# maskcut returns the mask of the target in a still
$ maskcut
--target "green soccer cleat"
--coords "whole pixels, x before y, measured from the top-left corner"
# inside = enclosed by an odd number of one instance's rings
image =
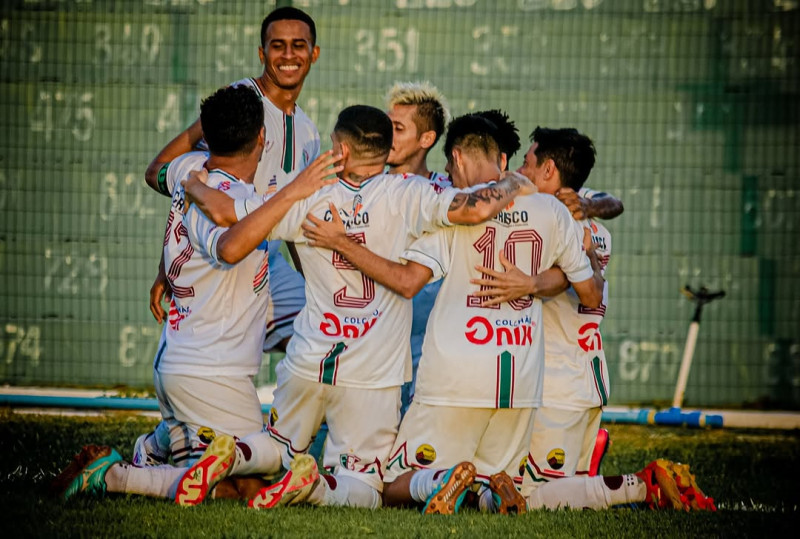
[[[115,450],[107,446],[88,445],[83,447],[79,453],[73,457],[72,462],[52,481],[52,489],[65,500],[69,499],[78,494],[84,492],[92,496],[101,497],[105,495],[107,488],[105,480],[106,473],[113,464],[122,461],[121,455]]]
[[[457,513],[462,503],[465,496],[472,484],[475,478],[476,472],[475,466],[470,462],[465,461],[458,464],[448,470],[441,484],[428,498],[426,504],[422,510],[423,514],[453,514]]]
[[[290,465],[290,470],[276,483],[260,490],[253,499],[248,502],[249,507],[257,509],[269,509],[281,505],[292,505],[304,501],[319,482],[320,476],[315,459],[310,454],[300,454],[295,456]]]
[[[217,435],[209,445],[199,460],[184,473],[178,485],[175,499],[176,503],[182,506],[192,506],[197,505],[203,501],[216,484],[229,475],[235,456],[236,445],[233,437],[226,435]]]

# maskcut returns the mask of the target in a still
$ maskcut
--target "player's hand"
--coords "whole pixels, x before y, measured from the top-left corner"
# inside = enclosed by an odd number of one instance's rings
[[[185,214],[190,205],[198,199],[203,189],[207,189],[208,175],[207,169],[203,168],[199,170],[194,170],[190,172],[188,178],[181,181],[185,191],[185,202],[183,210]]]
[[[332,217],[331,221],[324,221],[309,213],[305,222],[301,226],[310,246],[336,250],[347,242],[353,241],[347,236],[345,227],[336,207],[333,203],[329,203],[330,212]]]
[[[517,196],[523,196],[536,193],[538,190],[534,184],[525,176],[515,171],[504,171],[500,176],[500,180],[503,180],[507,178],[513,178],[519,186],[519,191]]]
[[[473,293],[474,296],[489,298],[481,302],[481,306],[486,307],[496,305],[516,299],[529,296],[531,292],[531,277],[520,270],[500,252],[499,259],[505,270],[503,273],[483,266],[476,266],[477,270],[483,274],[483,278],[470,280],[471,284],[488,287]]]
[[[284,187],[285,194],[297,200],[306,198],[325,186],[335,183],[338,179],[335,175],[343,170],[343,166],[337,163],[341,161],[343,155],[335,155],[331,149],[322,154],[297,175],[297,177]]]
[[[587,218],[588,214],[588,201],[583,197],[582,197],[572,189],[568,187],[563,187],[555,192],[555,195],[561,202],[567,206],[575,220],[582,220]]]
[[[167,319],[167,314],[162,306],[162,300],[166,299],[169,302],[172,296],[172,291],[163,268],[160,266],[158,274],[150,290],[150,310],[159,325]]]

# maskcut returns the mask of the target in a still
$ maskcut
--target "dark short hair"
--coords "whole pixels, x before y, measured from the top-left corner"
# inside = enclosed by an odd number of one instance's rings
[[[577,191],[581,188],[587,179],[595,163],[596,153],[592,140],[588,136],[581,134],[576,128],[548,128],[538,127],[530,134],[530,140],[537,143],[535,154],[539,163],[547,159],[552,159],[560,173],[562,185]]]
[[[445,157],[449,160],[454,146],[460,146],[470,149],[476,149],[487,155],[500,152],[498,128],[494,123],[479,114],[471,113],[453,119],[448,126],[444,148]]]
[[[492,109],[490,110],[482,111],[475,113],[487,119],[496,125],[498,129],[498,143],[501,151],[506,154],[508,161],[520,149],[521,145],[518,129],[507,113],[500,109]]]
[[[226,156],[248,153],[254,148],[263,125],[263,105],[260,98],[252,88],[245,86],[228,86],[220,89],[202,101],[200,117],[204,138],[212,154]]]
[[[345,108],[340,112],[333,130],[336,134],[346,138],[354,153],[360,157],[373,157],[388,156],[391,149],[393,134],[392,122],[384,111],[374,107],[365,105],[355,105]]]
[[[316,45],[316,28],[315,23],[309,15],[301,10],[293,7],[278,7],[268,14],[263,21],[261,27],[261,44],[264,48],[268,28],[271,23],[282,20],[297,20],[306,24],[309,28],[312,39],[312,47]]]

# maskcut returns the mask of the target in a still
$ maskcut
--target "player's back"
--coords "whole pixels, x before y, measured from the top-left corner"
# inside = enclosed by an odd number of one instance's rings
[[[452,194],[437,193],[426,179],[419,177],[404,178],[400,175],[380,174],[356,186],[342,180],[295,206],[273,232],[273,237],[296,242],[306,278],[306,306],[295,321],[295,336],[287,349],[286,365],[299,376],[337,385],[374,388],[401,385],[405,379],[410,358],[409,339],[411,320],[411,302],[362,274],[335,252],[307,246],[300,227],[308,212],[323,220],[331,220],[329,202],[333,202],[350,236],[384,258],[397,261],[413,239],[446,223],[446,217]]]
[[[522,298],[493,307],[481,307],[482,299],[470,293],[477,288],[469,280],[481,277],[474,267],[483,266],[503,271],[497,254],[501,252],[525,274],[537,274],[557,263],[565,267],[565,272],[580,280],[588,278],[592,270],[581,249],[579,233],[567,209],[552,196],[538,194],[515,199],[514,203],[487,223],[470,227],[458,227],[437,233],[438,239],[426,238],[417,244],[424,252],[426,240],[444,242],[428,251],[428,255],[437,252],[446,274],[427,328],[415,397],[422,403],[474,407],[531,407],[540,405],[544,364],[541,301],[533,298]]]
[[[175,188],[164,240],[164,264],[173,293],[165,330],[166,340],[156,359],[156,368],[162,372],[177,373],[191,373],[199,375],[257,373],[260,364],[268,290],[268,262],[265,242],[236,265],[231,265],[221,261],[216,251],[217,241],[226,229],[218,227],[193,205],[183,214],[184,192],[180,182],[192,170],[201,167],[203,160],[195,154],[187,154],[172,162],[166,172]],[[219,169],[209,170],[208,185],[235,198],[247,198],[255,193],[252,186]]]

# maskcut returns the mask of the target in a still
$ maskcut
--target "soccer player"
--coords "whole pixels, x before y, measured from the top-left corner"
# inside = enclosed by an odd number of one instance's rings
[[[399,417],[400,390],[410,366],[409,335],[411,320],[411,300],[427,279],[418,280],[414,287],[400,287],[389,278],[384,286],[376,284],[373,276],[361,272],[336,253],[306,244],[304,234],[312,224],[333,220],[344,223],[355,241],[374,249],[380,255],[395,261],[417,236],[454,224],[474,224],[492,218],[519,193],[532,192],[528,179],[513,174],[498,183],[465,192],[448,189],[437,192],[426,178],[383,173],[392,138],[392,123],[384,112],[369,106],[352,106],[341,111],[331,137],[334,149],[342,155],[341,181],[294,207],[270,236],[296,242],[306,273],[307,303],[295,323],[296,334],[277,370],[278,380],[267,432],[248,436],[235,444],[229,437],[217,436],[195,466],[186,472],[178,490],[178,502],[189,506],[200,502],[223,475],[273,474],[283,466],[289,470],[280,481],[262,490],[249,504],[260,509],[304,501],[314,504],[378,507],[383,484],[381,467],[395,439]],[[247,223],[262,210],[244,201],[232,202],[195,183],[191,197],[207,208],[220,200],[244,219],[230,229],[258,233],[260,229]],[[336,472],[321,479],[314,460],[306,452],[324,417],[330,429],[323,459],[324,466]]]
[[[447,176],[430,170],[427,164],[427,155],[444,132],[446,125],[450,118],[448,104],[439,90],[428,82],[404,82],[395,84],[386,95],[387,113],[393,124],[392,147],[387,160],[390,174],[414,174],[428,178],[435,187],[441,189],[451,186]],[[413,299],[413,318],[411,332],[412,380],[403,385],[401,414],[405,414],[413,396],[416,377],[426,325],[435,299],[441,285],[441,280],[436,280],[425,285]]]
[[[689,495],[696,507],[709,504],[686,467],[663,461],[655,461],[638,473],[625,476],[588,478],[596,473],[592,460],[603,407],[607,403],[609,391],[608,371],[599,327],[607,307],[608,287],[606,282],[601,305],[596,309],[583,304],[572,287],[544,302],[543,315],[545,342],[545,365],[543,403],[536,413],[522,490],[532,508],[566,506],[599,508],[621,503],[646,502],[683,508],[680,495],[692,487],[697,492]],[[580,193],[595,163],[595,148],[590,138],[571,128],[555,129],[537,127],[530,136],[532,144],[518,172],[529,178],[541,193],[554,195],[559,192]],[[503,273],[484,268],[484,273],[491,278],[473,281],[487,288],[480,295],[496,294],[488,305],[528,296],[524,284],[532,278],[509,264]],[[591,231],[592,246],[604,272],[610,256],[611,240],[609,232],[598,222],[584,218],[580,223]],[[570,209],[574,216],[586,215],[587,205],[577,202]]]
[[[494,267],[498,250],[528,273],[537,274],[556,263],[566,272],[586,305],[598,306],[601,299],[603,281],[581,249],[583,233],[562,204],[547,195],[519,197],[491,221],[479,226],[450,228],[422,238],[405,251],[406,266],[373,255],[365,257],[365,249],[346,240],[342,233],[326,237],[321,230],[311,237],[318,243],[335,249],[366,274],[381,282],[402,283],[444,275],[443,284],[427,326],[416,395],[402,423],[386,467],[384,501],[388,505],[425,504],[426,513],[455,513],[463,495],[477,477],[483,508],[494,506],[493,493],[501,499],[500,512],[526,509],[510,476],[516,475],[527,450],[535,409],[540,404],[544,356],[540,300],[530,298],[484,307],[480,298],[471,293],[469,283],[477,265]],[[494,118],[505,123],[501,129],[478,113],[459,117],[449,125],[445,145],[447,169],[455,186],[463,188],[500,175],[502,159],[499,142],[511,127],[505,118]]]
[[[164,170],[164,180],[174,191],[163,242],[164,261],[173,295],[168,320],[156,358],[154,379],[163,421],[168,427],[171,442],[170,449],[176,463],[189,464],[206,449],[203,427],[240,437],[264,429],[261,405],[252,379],[260,365],[264,330],[263,320],[268,298],[268,247],[264,241],[245,244],[229,230],[215,225],[193,205],[186,209],[186,198],[181,183],[193,168],[198,156],[187,154],[174,160]],[[265,142],[261,99],[251,88],[234,85],[217,91],[202,102],[200,118],[210,154],[202,154],[209,185],[231,201],[254,196],[253,179]],[[119,454],[107,447],[87,446],[57,480],[57,488],[67,497],[84,490],[97,493],[108,491],[170,496],[184,470],[167,466],[141,468],[122,463]],[[268,232],[294,203],[326,185],[325,177],[341,169],[327,169],[336,159],[327,151],[294,180],[264,203],[260,230]]]
[[[280,7],[267,14],[261,25],[261,45],[258,50],[259,58],[264,67],[261,76],[237,81],[231,85],[251,87],[260,96],[264,112],[265,144],[255,177],[254,183],[257,193],[270,194],[283,187],[320,154],[320,138],[317,128],[297,104],[305,79],[321,52],[316,43],[316,28],[314,20],[301,10],[290,7]],[[284,350],[292,334],[293,321],[305,302],[303,277],[291,268],[279,251],[280,242],[273,242],[269,249],[269,270],[270,300],[265,317],[266,331],[263,350],[279,349]],[[146,180],[149,186],[167,196],[171,196],[171,191],[165,182],[164,167],[179,156],[198,148],[206,148],[201,123],[197,120],[165,146],[153,160],[146,171]],[[160,423],[154,432],[142,435],[135,444],[134,463],[141,465],[165,463],[169,455],[165,442],[165,426]],[[151,289],[150,310],[160,324],[167,317],[160,301],[169,290],[162,265]],[[235,220],[218,224],[231,225]]]

